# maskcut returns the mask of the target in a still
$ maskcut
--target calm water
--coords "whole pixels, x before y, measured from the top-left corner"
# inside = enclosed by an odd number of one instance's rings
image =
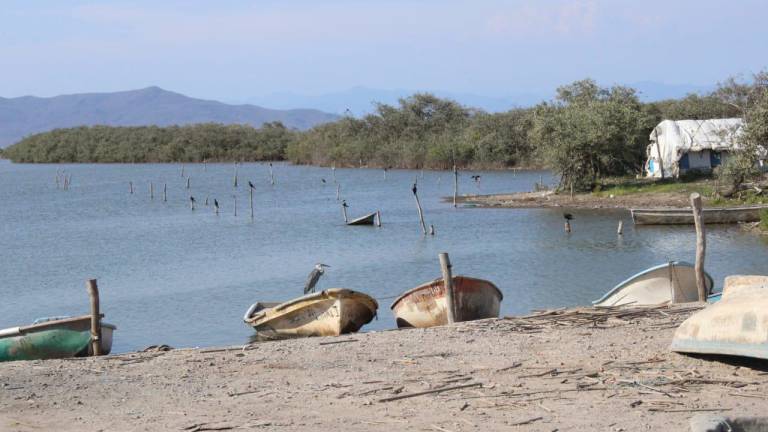
[[[384,227],[346,227],[343,222],[331,169],[275,164],[276,186],[269,185],[267,164],[243,164],[239,170],[240,189],[232,188],[232,164],[185,165],[185,172],[191,179],[191,191],[187,191],[178,165],[19,165],[0,160],[0,296],[3,300],[0,328],[27,323],[40,316],[88,313],[86,278],[98,277],[103,312],[117,327],[115,353],[163,343],[178,347],[245,343],[253,331],[240,320],[246,308],[256,300],[282,300],[300,295],[307,274],[318,261],[331,265],[318,288],[346,287],[364,291],[380,300],[379,318],[364,329],[383,329],[395,326],[388,306],[393,295],[440,275],[437,252],[449,251],[455,272],[494,280],[504,293],[502,314],[520,314],[535,308],[587,304],[617,283],[642,269],[674,259],[693,261],[695,238],[692,227],[634,228],[627,211],[574,212],[573,234],[564,235],[561,209],[531,209],[527,210],[455,208],[439,199],[452,193],[451,173],[390,170],[385,181],[381,170],[337,169],[335,173],[352,218],[381,208]],[[709,227],[707,267],[719,287],[725,274],[767,272],[768,245],[758,237],[741,232],[737,227]],[[463,172],[459,188],[464,194],[530,190],[543,173],[479,172],[483,178],[478,186]],[[410,186],[417,175],[427,223],[436,226],[437,236],[422,237]],[[255,223],[250,223],[247,188],[241,187],[250,179],[255,185]],[[73,175],[70,191],[57,190],[55,183],[57,169]],[[620,239],[615,232],[618,219],[625,220],[625,235]],[[198,201],[197,211],[191,211],[187,201],[191,193]],[[162,183],[168,183],[168,203],[162,203]],[[213,214],[213,198],[221,204],[221,215]],[[155,183],[155,200],[149,199],[149,181]],[[233,196],[237,195],[238,217],[233,216]],[[133,180],[136,192],[130,196],[128,182]],[[207,195],[212,205],[203,205]]]

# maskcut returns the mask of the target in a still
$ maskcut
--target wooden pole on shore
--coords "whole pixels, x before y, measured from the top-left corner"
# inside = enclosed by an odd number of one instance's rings
[[[168,184],[164,183],[163,190],[163,202],[167,202],[167,185]]]
[[[452,276],[452,265],[451,265],[448,253],[442,252],[444,253],[439,253],[439,257],[442,273],[445,291],[447,320],[448,324],[453,324],[455,321],[455,314],[454,291]]]
[[[91,350],[93,356],[98,356],[102,354],[101,345],[101,332],[99,302],[99,296],[97,283],[97,279],[89,279],[87,282],[87,288],[90,300],[91,324],[90,333],[91,331]]]
[[[699,301],[704,302],[707,297],[707,291],[704,267],[706,244],[705,228],[702,219],[702,203],[700,194],[693,192],[690,197],[696,232],[696,245],[695,268],[695,272]]]
[[[454,183],[453,204],[453,208],[457,207],[458,184],[458,173],[456,165],[454,163],[453,167]]]
[[[427,235],[427,230],[423,215],[423,211],[417,194],[417,184],[416,181],[413,185],[412,190],[417,206],[420,222],[422,230],[424,235]]]

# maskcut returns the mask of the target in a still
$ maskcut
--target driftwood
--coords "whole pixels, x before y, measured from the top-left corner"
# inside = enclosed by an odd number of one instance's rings
[[[379,402],[386,402],[409,398],[430,394],[440,393],[444,392],[449,391],[474,387],[482,386],[482,383],[478,382],[474,383],[466,384],[435,389],[420,392],[412,393],[379,399],[378,403]]]

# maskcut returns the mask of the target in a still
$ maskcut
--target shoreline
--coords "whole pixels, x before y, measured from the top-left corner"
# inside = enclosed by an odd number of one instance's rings
[[[557,310],[526,316],[460,323],[452,326],[349,334],[334,338],[311,338],[259,343],[245,346],[133,353],[80,359],[0,363],[1,408],[0,429],[18,431],[46,430],[75,431],[116,430],[275,430],[364,429],[373,431],[412,430],[465,431],[518,429],[523,430],[687,430],[690,416],[722,412],[737,416],[763,415],[768,407],[768,372],[708,358],[687,357],[667,350],[676,326],[702,305],[693,304],[668,307],[615,309],[578,308]]]
[[[633,208],[690,208],[688,196],[676,193],[633,194],[610,197],[601,197],[583,193],[575,194],[572,199],[568,194],[557,194],[552,191],[541,191],[539,192],[518,192],[502,194],[474,195],[463,195],[457,197],[457,203],[484,208],[565,208],[588,209],[624,209],[629,210]],[[453,197],[444,197],[444,202],[451,202]]]

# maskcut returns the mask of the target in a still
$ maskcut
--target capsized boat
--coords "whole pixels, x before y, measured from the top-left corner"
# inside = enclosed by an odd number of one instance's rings
[[[377,213],[374,212],[346,222],[347,225],[374,225]]]
[[[91,315],[86,315],[75,317],[59,317],[38,319],[32,325],[15,327],[0,330],[0,361],[48,359],[87,356],[92,355],[91,348]],[[113,334],[116,326],[101,321],[101,348],[102,354],[107,354],[111,351]]]
[[[673,261],[668,263],[652,267],[639,273],[620,283],[599,299],[592,302],[596,306],[647,305],[655,305],[670,302],[678,303],[698,301],[698,292],[695,275],[694,265],[686,262],[678,261]],[[705,283],[708,295],[712,292],[713,281],[710,275],[705,272]]]
[[[743,356],[768,360],[768,276],[749,275],[751,276],[732,276],[726,277],[721,299],[689,317],[676,329],[670,349],[675,352]]]
[[[693,213],[691,208],[650,208],[646,209],[631,209],[631,214],[633,221],[636,225],[685,224],[689,225],[694,224]],[[760,214],[762,210],[768,209],[768,205],[758,205],[754,206],[749,206],[725,208],[706,208],[702,209],[702,220],[705,224],[726,223],[753,222],[760,220]]]
[[[430,327],[448,324],[447,311],[447,299],[443,279],[439,278],[409,290],[402,294],[392,303],[391,308],[395,316],[398,327]],[[499,316],[500,304],[503,298],[503,293],[490,281],[464,276],[453,276],[455,321],[468,321],[487,318],[495,318]]]
[[[244,315],[244,321],[266,339],[319,336],[337,336],[341,334],[356,332],[364,325],[370,322],[376,314],[378,303],[372,297],[356,291],[340,288],[333,288],[310,294],[282,303],[272,303],[258,302],[253,304]]]

